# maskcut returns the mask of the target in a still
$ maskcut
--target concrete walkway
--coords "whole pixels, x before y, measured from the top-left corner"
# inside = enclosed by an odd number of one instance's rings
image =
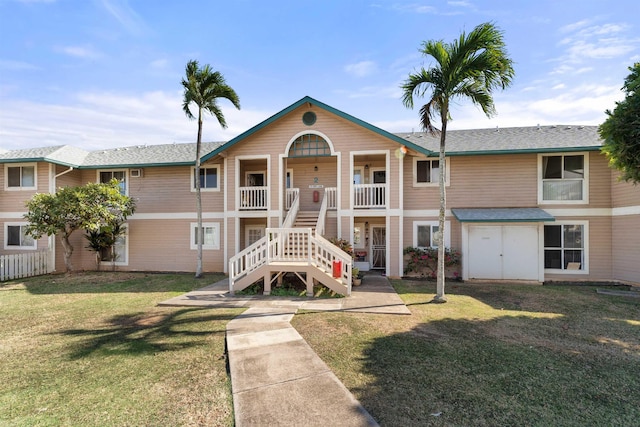
[[[350,297],[335,299],[292,298],[282,297],[254,297],[232,296],[228,293],[228,281],[224,280],[212,285],[166,301],[159,305],[214,307],[250,307],[246,311],[228,323],[226,335],[227,351],[232,387],[236,426],[378,426],[376,422],[291,325],[290,321],[298,309],[321,311],[339,311],[396,314],[411,314],[385,277],[374,275],[366,275],[360,287],[354,287]]]

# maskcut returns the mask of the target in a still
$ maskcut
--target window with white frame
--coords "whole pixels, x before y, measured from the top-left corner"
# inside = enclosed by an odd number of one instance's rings
[[[33,250],[37,249],[37,241],[30,236],[26,234],[27,223],[5,223],[5,239],[4,246],[5,250]]]
[[[247,226],[245,229],[245,247],[247,247],[258,241],[265,236],[265,232],[266,228],[265,226]]]
[[[587,272],[587,222],[557,223],[544,226],[544,267],[548,270],[556,270],[569,273],[576,272]]]
[[[440,166],[439,159],[419,158],[415,157],[413,160],[413,185],[417,187],[420,186],[437,186],[439,182]],[[448,184],[448,172],[446,168],[446,161],[445,163],[445,184]]]
[[[203,250],[216,250],[220,249],[220,244],[219,223],[202,223],[202,229],[198,230],[197,223],[191,223],[190,242],[190,246],[192,250],[196,250],[199,241],[202,241],[202,246]]]
[[[119,184],[121,194],[126,195],[127,193],[127,179],[126,181],[127,174],[125,170],[103,170],[98,172],[98,183],[108,183],[115,178]]]
[[[199,173],[200,189],[206,191],[219,191],[219,165],[208,165],[206,166],[201,166]],[[192,190],[195,190],[196,186],[196,178],[195,167],[192,170]]]
[[[437,221],[414,221],[413,226],[413,246],[420,248],[437,248],[437,241],[439,226]],[[445,230],[444,241],[445,247],[450,247],[450,221],[445,221]]]
[[[37,179],[36,172],[37,168],[35,163],[30,163],[28,164],[21,164],[5,165],[5,189],[10,190],[35,190],[37,186]]]
[[[125,231],[117,237],[115,243],[111,247],[103,249],[100,254],[101,258],[101,262],[106,263],[110,265],[128,265],[128,227],[123,225]]]
[[[544,155],[539,156],[540,181],[539,192],[539,203],[555,203],[588,202],[588,196],[587,186],[588,178],[588,156],[583,153],[572,154]]]

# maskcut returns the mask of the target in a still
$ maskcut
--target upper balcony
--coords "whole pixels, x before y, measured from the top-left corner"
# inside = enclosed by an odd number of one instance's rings
[[[240,206],[240,210],[267,210],[268,194],[268,186],[250,186],[248,187],[239,187]]]
[[[353,207],[359,209],[384,209],[386,206],[386,183],[377,183],[375,184],[353,184]]]
[[[353,162],[352,200],[354,209],[385,209],[388,205],[387,167],[386,154],[366,153],[354,155]]]

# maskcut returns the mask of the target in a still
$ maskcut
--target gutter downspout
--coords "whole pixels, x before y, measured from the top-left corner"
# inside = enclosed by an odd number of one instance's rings
[[[51,195],[56,192],[56,186],[57,178],[70,172],[75,169],[72,165],[68,169],[56,175],[54,175],[51,181],[49,191]],[[49,246],[51,251],[50,268],[53,271],[55,271],[55,235],[49,237]],[[56,166],[51,165],[54,167]]]

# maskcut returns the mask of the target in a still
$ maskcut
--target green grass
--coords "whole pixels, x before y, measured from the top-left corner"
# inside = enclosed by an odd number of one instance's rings
[[[192,275],[175,275],[132,273],[86,273],[69,276],[47,276],[0,284],[0,425],[35,426],[205,425],[228,426],[233,424],[232,401],[225,357],[224,340],[226,323],[243,310],[221,309],[216,310],[157,307],[158,302],[217,281],[223,276],[209,275],[203,280],[193,279]]]
[[[640,303],[638,299],[601,295],[589,286],[527,286],[448,284],[448,304],[430,304],[435,288],[430,282],[394,281],[394,285],[412,312],[411,317],[354,313],[299,313],[292,322],[317,353],[383,426],[484,426],[507,425],[529,426],[640,425]],[[0,284],[0,426],[233,425],[232,400],[225,359],[224,338],[226,323],[243,310],[157,307],[158,302],[217,281],[220,275],[197,280],[188,275],[129,273],[87,273],[70,276],[49,276]]]
[[[395,281],[394,285],[412,312],[412,316],[374,315],[347,313],[304,313],[296,316],[292,323],[320,356],[381,424],[389,426],[486,426],[507,425],[530,426],[640,425],[640,301],[635,298],[614,297],[596,294],[594,286],[525,286],[449,284],[447,304],[430,304],[436,287],[430,282]]]

